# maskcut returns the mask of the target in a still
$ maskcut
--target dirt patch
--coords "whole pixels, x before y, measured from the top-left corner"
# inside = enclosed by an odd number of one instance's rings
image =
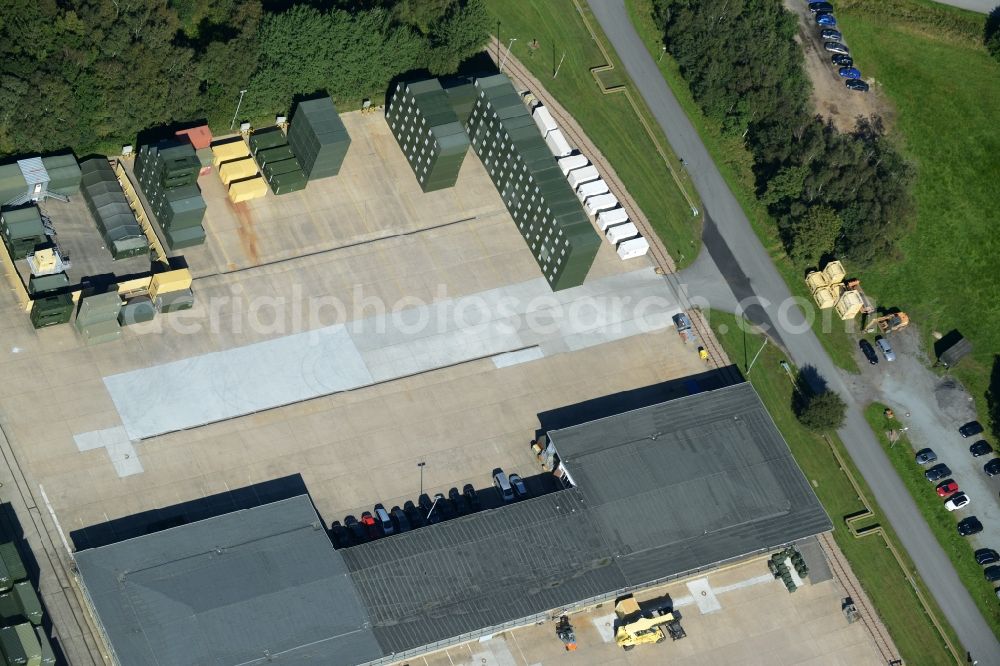
[[[820,36],[821,28],[816,25],[806,3],[798,0],[784,0],[785,7],[797,15],[799,24],[797,40],[802,46],[805,58],[805,70],[812,84],[811,101],[817,113],[833,122],[840,131],[848,132],[853,130],[859,117],[881,116],[886,129],[892,128],[894,115],[891,105],[878,88],[874,79],[862,76],[872,86],[868,93],[854,92],[845,86],[844,80],[838,74],[838,67],[831,62],[832,55],[823,48],[824,41]],[[856,67],[864,74],[864,63],[854,63]],[[849,46],[849,35],[844,34],[843,43]]]
[[[246,256],[250,261],[252,265],[259,265],[258,240],[254,228],[253,220],[246,202],[241,202],[235,204],[229,203],[236,215],[239,222],[239,227],[237,231],[240,242]]]

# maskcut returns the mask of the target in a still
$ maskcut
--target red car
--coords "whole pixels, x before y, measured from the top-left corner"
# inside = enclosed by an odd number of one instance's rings
[[[959,491],[959,487],[958,485],[953,479],[949,479],[939,484],[936,488],[937,494],[941,497],[947,497]]]

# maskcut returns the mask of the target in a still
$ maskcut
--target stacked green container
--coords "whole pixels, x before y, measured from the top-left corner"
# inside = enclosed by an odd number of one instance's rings
[[[33,624],[36,625],[41,625],[44,615],[40,601],[34,588],[29,581],[21,581],[13,585],[13,591],[18,603],[21,614]]]
[[[330,97],[299,102],[292,118],[288,133],[288,143],[302,168],[306,181],[334,176],[338,174],[351,142],[350,137]]]
[[[262,175],[275,195],[280,195],[304,189],[307,180],[297,159],[284,133],[279,128],[271,128],[251,134],[248,141],[251,152],[261,170]]]
[[[435,78],[408,84],[399,83],[386,109],[386,121],[405,155],[423,191],[428,192],[453,187],[469,146],[468,137],[452,106],[452,100]]]
[[[88,345],[94,345],[119,339],[121,335],[121,330],[118,318],[122,303],[117,291],[112,290],[107,293],[97,294],[81,299],[80,308],[77,314],[75,325]]]
[[[161,229],[170,249],[175,250],[202,244],[206,236],[202,225],[206,204],[196,183],[202,164],[193,147],[188,143],[165,142],[157,145],[141,147],[135,163],[135,172],[154,218]]]
[[[0,545],[0,562],[2,562],[4,569],[8,574],[11,581],[18,581],[27,578],[27,572],[16,546],[13,542],[7,542]]]
[[[285,135],[278,127],[272,127],[252,133],[249,138],[248,143],[251,154],[257,156],[257,152],[289,144]]]
[[[109,251],[115,260],[148,254],[148,242],[128,202],[113,169],[105,158],[98,157],[83,161],[80,165],[82,174],[81,189],[84,198]]]
[[[22,259],[34,251],[35,247],[48,241],[38,208],[34,204],[26,207],[0,212],[0,234],[13,259]]]
[[[47,188],[49,192],[53,192],[67,196],[71,196],[79,193],[82,175],[80,168],[75,158],[71,153],[64,155],[56,155],[42,158],[42,163],[50,178]]]
[[[30,623],[23,623],[15,626],[3,627],[0,631],[0,647],[7,664],[11,664],[31,666],[42,666],[42,651],[36,634]]]
[[[36,636],[40,646],[41,656],[40,664],[43,666],[55,666],[57,663],[54,651],[48,637],[45,632],[44,627],[36,626],[35,629]]]
[[[38,329],[69,322],[72,317],[74,306],[71,294],[58,294],[32,299],[32,307],[29,318],[34,328]]]
[[[32,274],[29,278],[28,291],[31,296],[41,295],[47,292],[53,292],[58,291],[69,286],[70,281],[65,271],[60,273],[38,276]]]
[[[0,206],[11,200],[26,193],[28,188],[23,174],[17,162],[0,166]]]

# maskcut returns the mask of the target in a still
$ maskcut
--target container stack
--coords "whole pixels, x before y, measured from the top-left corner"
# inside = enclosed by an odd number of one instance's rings
[[[249,140],[250,150],[265,180],[274,194],[279,195],[304,189],[308,180],[285,134],[276,127],[251,134]]]
[[[467,129],[473,148],[490,173],[493,182],[552,289],[559,290],[582,284],[599,249],[601,241],[531,116],[508,78],[500,74],[476,79],[477,101],[469,118]]]
[[[452,106],[452,100],[437,80],[431,79],[407,84],[399,83],[386,108],[386,120],[393,134],[404,153],[423,191],[428,192],[453,187],[469,146],[469,140]]]
[[[33,298],[31,303],[32,307],[29,316],[31,323],[35,329],[66,323],[70,321],[74,307],[72,296],[68,294],[44,295]]]
[[[57,194],[69,196],[79,194],[82,174],[75,157],[71,154],[42,157],[42,163],[49,176],[48,190]]]
[[[88,345],[93,345],[116,340],[121,337],[121,330],[118,318],[122,306],[122,302],[116,290],[94,295],[81,299],[75,323],[77,329],[81,334]]]
[[[164,143],[153,146],[142,146],[135,160],[135,172],[148,203],[170,249],[174,250],[202,244],[205,239],[205,232],[202,226],[206,205],[196,182],[203,166],[191,143]]]
[[[478,96],[478,92],[471,77],[456,76],[439,79],[449,99],[452,109],[463,128],[468,121],[475,106]]]
[[[3,205],[24,194],[27,189],[27,184],[20,168],[16,162],[10,164],[0,165],[0,205]]]
[[[36,246],[49,241],[37,206],[31,205],[23,208],[0,211],[0,233],[11,257],[15,260],[24,258],[33,252]]]
[[[0,544],[0,621],[4,626],[0,630],[0,650],[3,663],[52,666],[56,663],[55,656],[42,623],[44,619],[43,610],[36,591],[27,577],[27,572],[14,543]]]
[[[84,161],[80,165],[82,174],[81,189],[83,196],[108,249],[115,260],[148,254],[148,242],[138,222],[113,169],[107,160],[101,156]]]
[[[153,274],[148,290],[148,295],[157,311],[164,313],[181,310],[190,309],[194,303],[194,297],[192,287],[193,280],[189,269],[177,269],[169,272]]]
[[[240,136],[214,143],[210,148],[213,158],[213,163],[223,183],[227,187],[229,198],[234,204],[265,196],[268,188],[264,180],[260,177],[257,164],[251,155],[250,149]]]
[[[300,164],[306,180],[314,180],[334,176],[338,174],[351,142],[350,137],[330,97],[319,98],[298,103],[290,124],[288,134],[288,143]]]

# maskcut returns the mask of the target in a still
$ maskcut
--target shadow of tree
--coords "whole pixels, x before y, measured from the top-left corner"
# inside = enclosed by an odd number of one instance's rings
[[[995,59],[1000,60],[1000,4],[987,15],[984,27],[983,43],[987,50]]]
[[[995,437],[1000,438],[1000,353],[994,356],[994,358],[989,385],[985,396],[987,403],[988,418],[990,422],[991,429]],[[996,9],[993,13],[997,13]]]

